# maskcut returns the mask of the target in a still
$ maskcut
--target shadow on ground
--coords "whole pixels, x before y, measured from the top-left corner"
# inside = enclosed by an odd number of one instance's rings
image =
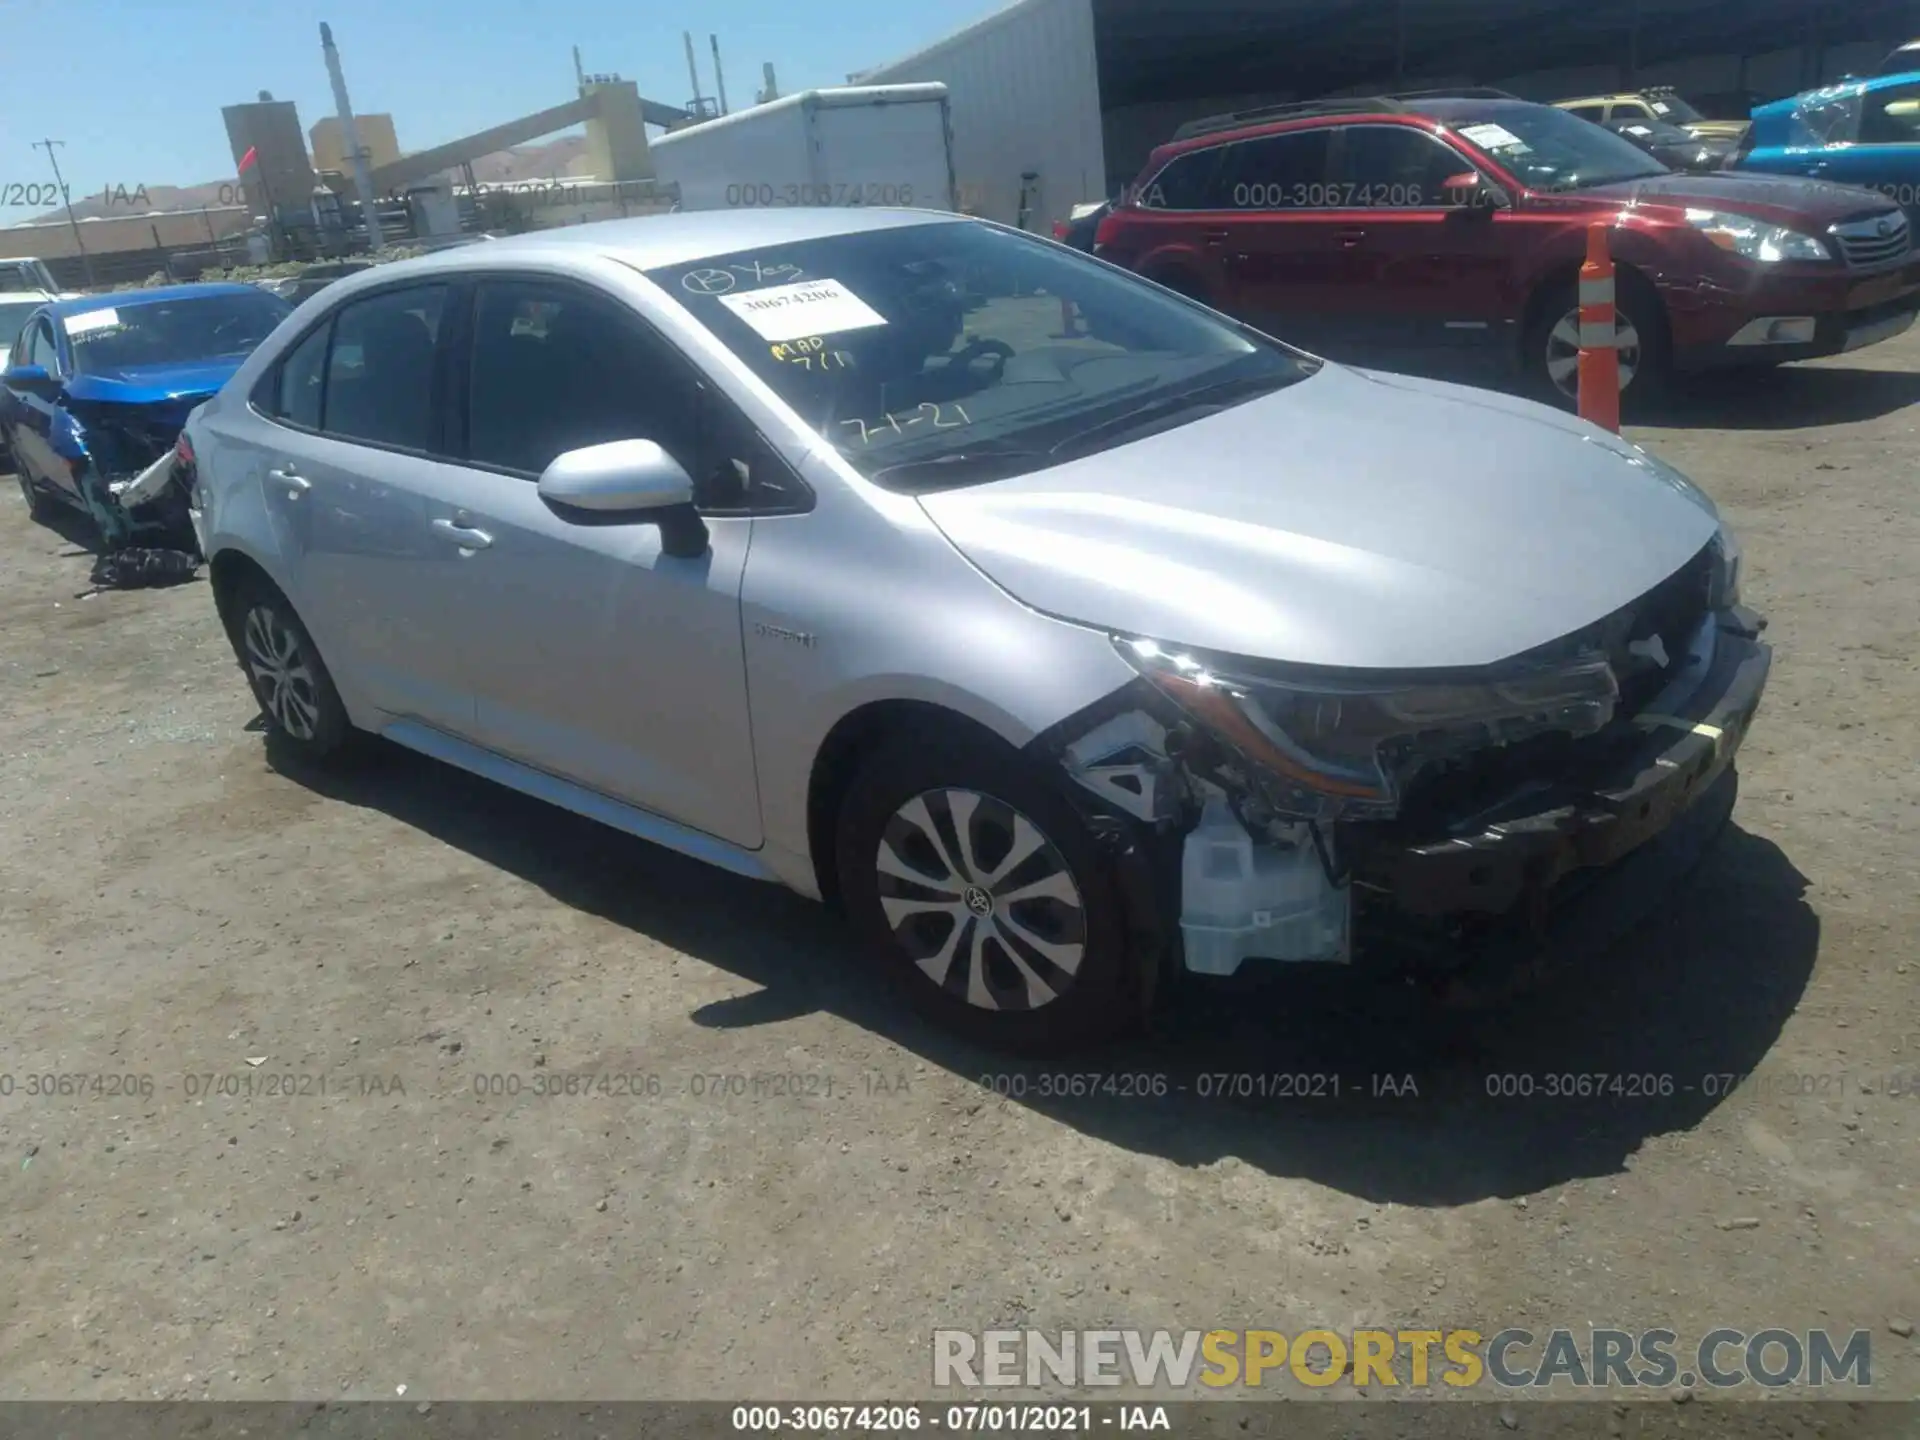
[[[1843,425],[1880,418],[1920,401],[1920,372],[1861,368],[1850,365],[1831,363],[1703,372],[1676,376],[1663,396],[1645,397],[1627,392],[1623,418],[1629,426],[1742,430],[1790,430]],[[1510,394],[1525,394],[1517,380],[1489,361],[1471,357],[1459,360],[1376,361],[1378,368],[1498,390]]]
[[[1228,989],[1185,988],[1143,1037],[1056,1065],[1015,1064],[931,1030],[861,963],[841,922],[825,909],[773,886],[739,879],[408,752],[377,744],[345,766],[316,770],[269,747],[271,763],[288,778],[337,800],[379,810],[538,886],[562,903],[604,918],[756,984],[758,992],[696,1011],[694,1023],[717,1028],[755,1026],[824,1010],[898,1043],[922,1058],[1115,1145],[1196,1166],[1230,1155],[1272,1174],[1303,1177],[1373,1201],[1439,1206],[1528,1193],[1574,1178],[1615,1173],[1649,1136],[1695,1126],[1767,1052],[1807,983],[1819,946],[1819,922],[1803,898],[1807,881],[1773,843],[1729,825],[1687,884],[1662,893],[1656,918],[1531,996],[1469,1019],[1440,1015],[1410,990],[1339,969],[1304,968]],[[1101,1094],[1048,1093],[1062,1072],[1138,1077]],[[1590,1099],[1550,1096],[1554,1076],[1608,1077]]]

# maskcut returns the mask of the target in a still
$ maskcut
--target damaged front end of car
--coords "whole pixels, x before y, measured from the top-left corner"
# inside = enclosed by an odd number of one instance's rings
[[[137,546],[160,546],[198,552],[188,510],[188,494],[177,465],[179,443],[187,417],[207,396],[197,394],[144,404],[74,399],[70,407],[78,430],[75,453],[71,458],[77,486],[110,551]]]
[[[1575,876],[1602,873],[1668,829],[1710,791],[1730,798],[1732,760],[1766,683],[1772,652],[1758,638],[1764,623],[1738,605],[1738,551],[1725,529],[1683,568],[1621,610],[1553,643],[1484,670],[1387,674],[1314,670],[1181,649],[1147,637],[1116,635],[1113,642],[1140,678],[1034,741],[1035,750],[1062,766],[1091,810],[1126,819],[1154,858],[1156,896],[1177,920],[1186,971],[1232,976],[1248,961],[1348,963],[1358,948],[1422,977],[1449,983],[1484,954],[1538,951],[1550,913],[1577,888]]]

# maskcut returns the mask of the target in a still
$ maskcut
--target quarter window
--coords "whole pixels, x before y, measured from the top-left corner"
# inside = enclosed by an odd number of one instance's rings
[[[1225,207],[1219,201],[1212,183],[1217,172],[1222,153],[1219,146],[1178,155],[1170,161],[1142,187],[1136,201],[1142,208],[1175,211],[1191,211]]]
[[[447,293],[446,286],[423,286],[384,292],[345,305],[336,316],[325,384],[325,429],[330,435],[416,451],[434,450],[438,439],[434,395],[436,343]]]
[[[322,325],[300,342],[282,360],[276,372],[270,403],[273,416],[301,428],[320,430],[322,422],[322,404],[329,331],[331,326]]]

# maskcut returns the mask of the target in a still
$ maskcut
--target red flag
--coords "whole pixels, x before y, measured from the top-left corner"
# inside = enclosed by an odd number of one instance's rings
[[[250,146],[238,163],[238,173],[243,174],[257,161],[257,148]]]

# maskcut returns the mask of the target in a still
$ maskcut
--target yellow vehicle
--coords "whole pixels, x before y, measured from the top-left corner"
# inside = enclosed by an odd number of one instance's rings
[[[1602,124],[1645,119],[1677,126],[1699,138],[1737,140],[1745,134],[1751,122],[1744,120],[1708,120],[1669,87],[1655,87],[1610,95],[1585,97],[1554,102],[1557,107]]]

